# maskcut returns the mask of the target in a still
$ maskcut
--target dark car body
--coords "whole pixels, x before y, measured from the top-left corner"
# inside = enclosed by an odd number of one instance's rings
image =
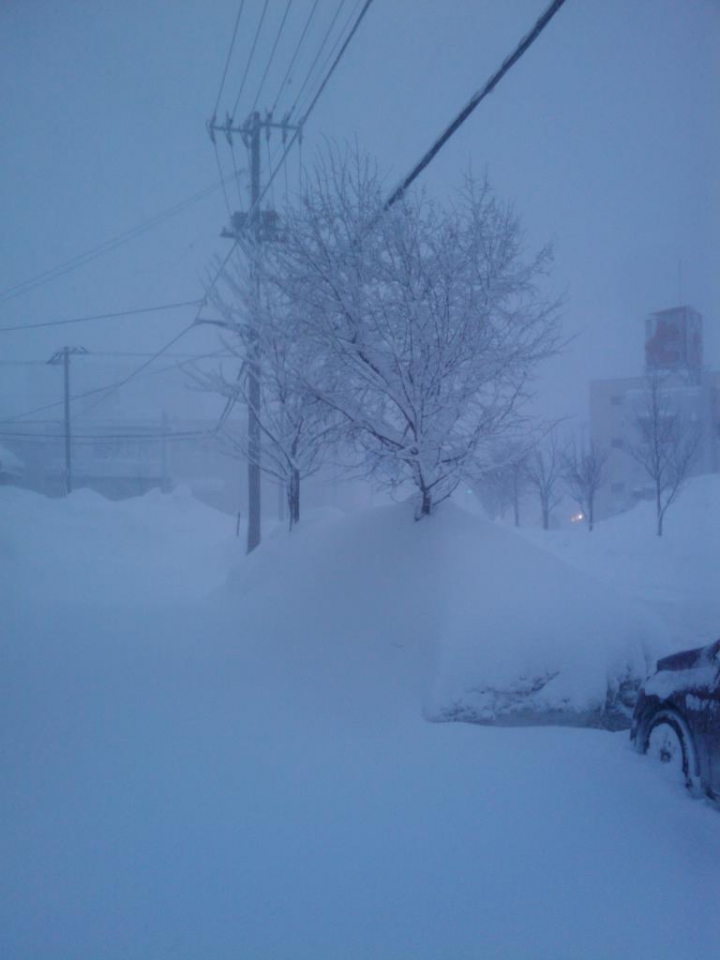
[[[656,673],[647,679],[640,690],[635,708],[630,737],[639,752],[646,753],[653,739],[658,739],[658,730],[663,732],[669,745],[669,753],[676,742],[683,779],[690,789],[720,802],[720,639],[711,645],[681,652],[658,660]],[[660,752],[659,760],[671,760]]]

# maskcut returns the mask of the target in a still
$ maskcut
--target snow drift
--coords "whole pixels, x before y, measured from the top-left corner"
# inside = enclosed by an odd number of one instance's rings
[[[438,710],[483,684],[513,682],[533,668],[561,672],[544,687],[546,717],[561,699],[559,681],[578,708],[597,701],[613,667],[640,641],[628,629],[626,642],[593,626],[593,617],[625,618],[613,592],[509,532],[450,508],[417,525],[404,505],[357,516],[320,518],[289,536],[279,531],[248,559],[233,534],[233,522],[180,493],[112,504],[82,491],[61,502],[0,489],[0,752],[4,780],[0,798],[0,955],[25,960],[48,956],[150,958],[246,957],[453,960],[626,956],[664,960],[713,955],[719,930],[712,896],[720,881],[720,823],[716,812],[688,800],[629,748],[626,735],[586,729],[509,729],[422,722],[420,706]],[[566,593],[583,586],[590,632],[555,634],[567,615]],[[592,675],[583,669],[593,638],[601,641]],[[585,614],[579,598],[570,613]]]

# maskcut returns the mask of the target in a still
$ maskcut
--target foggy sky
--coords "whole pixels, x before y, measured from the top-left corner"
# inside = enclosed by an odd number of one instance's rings
[[[585,417],[589,379],[639,374],[642,367],[642,321],[648,312],[688,301],[704,315],[706,362],[720,368],[720,203],[719,176],[720,4],[712,0],[568,0],[544,34],[459,131],[414,188],[450,195],[469,168],[488,177],[500,196],[514,203],[525,227],[529,250],[551,239],[556,248],[555,291],[564,294],[564,332],[574,339],[562,357],[547,365],[540,383],[538,407],[545,414]],[[238,5],[236,0],[66,0],[7,0],[0,8],[0,121],[4,134],[0,162],[3,220],[0,236],[0,292],[133,227],[219,179],[215,157],[204,127],[215,103]],[[392,188],[537,19],[547,0],[376,0],[308,124],[302,155],[308,161],[324,139],[351,140],[374,155]],[[228,215],[221,190],[164,225],[75,271],[0,304],[0,327],[199,297],[211,257],[228,249],[218,234]],[[193,310],[0,336],[0,377],[9,383],[11,359],[42,361],[67,342],[95,350],[157,350],[192,319]],[[219,112],[233,105],[262,2],[248,0]],[[286,0],[270,0],[268,26],[236,115],[249,111]],[[290,55],[280,47],[266,87],[274,97]],[[192,332],[182,341],[182,351],[206,350],[213,337],[206,331]],[[0,390],[1,416],[22,411]],[[295,23],[302,22],[309,0],[296,0]],[[225,174],[232,170],[228,149],[218,144]],[[320,46],[321,29],[308,36],[308,49]],[[325,24],[336,5],[323,2]],[[284,175],[277,183],[278,201],[284,192]]]

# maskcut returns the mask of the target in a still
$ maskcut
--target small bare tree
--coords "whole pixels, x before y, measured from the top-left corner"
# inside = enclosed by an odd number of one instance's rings
[[[700,451],[702,436],[700,425],[683,419],[678,411],[667,376],[654,372],[647,377],[647,383],[643,398],[637,406],[634,421],[638,439],[627,446],[627,453],[642,466],[652,483],[656,509],[656,534],[662,536],[666,512],[681,492]]]
[[[495,452],[494,459],[495,464],[481,476],[478,482],[481,497],[485,503],[493,505],[491,509],[503,516],[508,508],[512,508],[515,528],[520,526],[520,506],[523,494],[527,490],[528,484],[527,468],[528,446],[519,442],[503,443]]]
[[[226,331],[224,342],[229,353],[237,357],[240,371],[236,379],[230,380],[220,372],[198,378],[206,389],[211,389],[232,400],[239,400],[253,412],[258,436],[252,437],[249,431],[226,423],[220,435],[230,451],[248,461],[258,463],[262,472],[276,480],[285,491],[290,529],[300,520],[301,482],[320,468],[337,432],[337,416],[306,385],[306,379],[317,360],[310,346],[293,326],[293,316],[284,311],[272,285],[266,282],[257,283],[257,273],[265,270],[262,262],[249,258],[224,271],[222,281],[212,292],[213,304],[223,317]],[[253,390],[246,372],[254,356],[257,389]]]
[[[594,529],[594,511],[596,495],[605,482],[605,466],[609,454],[600,448],[593,440],[588,443],[579,443],[574,439],[567,444],[562,456],[562,475],[569,492],[579,506],[587,520],[589,533]]]
[[[559,503],[561,499],[560,492],[563,465],[561,452],[557,436],[556,429],[551,429],[543,441],[532,450],[527,459],[526,469],[528,481],[537,493],[541,509],[542,525],[544,530],[549,530],[552,511]]]

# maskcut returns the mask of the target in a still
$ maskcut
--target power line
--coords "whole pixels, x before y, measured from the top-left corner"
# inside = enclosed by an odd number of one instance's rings
[[[232,216],[232,210],[230,204],[223,171],[217,144],[213,137],[213,145],[217,168],[221,181],[224,200],[230,219]],[[238,168],[234,167],[236,175]]]
[[[241,96],[243,92],[248,75],[256,50],[259,36],[262,28],[269,4],[269,0],[265,0],[259,23],[255,35],[250,53],[242,79],[239,91],[232,111],[231,118],[235,116]]]
[[[54,267],[0,292],[0,303],[11,299],[82,266],[102,255],[135,238],[183,211],[195,203],[207,198],[224,184],[230,182],[234,177],[229,176],[206,187],[182,201],[141,223]]]
[[[331,34],[337,20],[347,0],[341,0],[330,23],[326,31],[320,46],[307,72],[303,82],[296,97],[295,101],[288,114],[288,117],[292,115],[314,71]]]
[[[71,402],[101,393],[105,394],[98,402],[82,412],[83,415],[93,409],[113,393],[121,388],[134,379],[153,362],[164,354],[190,330],[199,325],[200,315],[207,301],[219,278],[229,261],[237,246],[237,240],[231,246],[227,254],[219,264],[210,283],[207,287],[201,300],[196,301],[198,308],[193,321],[159,350],[152,354],[149,359],[134,370],[126,377],[111,385],[93,389],[69,398]],[[63,405],[64,400],[47,404],[8,418],[1,419],[0,424],[8,423]]]
[[[137,433],[77,434],[73,434],[73,445],[80,444],[88,446],[97,445],[104,445],[111,441],[144,441],[153,442],[169,440],[193,440],[203,438],[213,438],[216,430],[212,430],[184,431],[172,431],[164,433],[151,433],[147,432]],[[0,432],[0,439],[19,439],[25,441],[49,441],[64,442],[65,436],[61,433],[17,432]]]
[[[198,326],[201,313],[222,272],[229,261],[237,245],[233,243],[224,259],[220,262],[211,282],[208,286],[203,297],[198,303],[198,308],[192,322],[154,354],[126,377],[106,389],[106,393],[98,401],[75,416],[83,416],[106,400],[110,395],[123,387],[137,376],[157,359],[164,354],[190,330]]]
[[[221,168],[219,168],[220,179],[185,199],[127,230],[120,233],[63,262],[36,275],[0,291],[0,303],[21,295],[77,269],[134,239],[182,212],[192,205],[205,199],[222,187],[233,181],[237,181],[241,172],[234,163],[234,173],[223,177]],[[319,2],[315,0],[292,59],[291,66],[294,62]],[[353,30],[357,28],[372,0],[368,0]],[[274,109],[289,75],[288,69],[274,105]],[[330,72],[334,70],[345,49],[346,42]],[[317,99],[317,95],[303,119],[308,118]],[[289,150],[282,157],[279,166],[283,163]],[[294,136],[291,145],[298,139]],[[277,170],[271,175],[274,179]]]
[[[337,36],[333,45],[323,63],[320,72],[321,76],[331,61],[349,26],[353,20],[363,0],[357,0],[347,17]],[[311,98],[312,92],[312,86],[307,95],[300,108],[301,114],[304,104]]]
[[[232,37],[226,60],[213,114],[215,118],[220,103],[231,58],[235,43],[244,6],[246,0],[240,0],[240,5],[236,19]]]
[[[267,63],[257,92],[252,107],[251,112],[255,111],[271,66],[280,40],[284,29],[285,25],[293,0],[287,0],[285,11],[281,22]]]
[[[152,356],[151,352],[127,351],[101,351],[93,350],[83,355],[85,359],[102,358],[143,358]],[[203,354],[183,353],[165,353],[165,357],[187,361],[214,358],[228,358],[234,355],[225,350],[218,350]],[[0,359],[0,366],[30,366],[47,367],[47,361],[41,360],[8,360]],[[176,365],[162,369],[174,369]]]
[[[403,197],[408,188],[420,174],[430,163],[441,149],[485,97],[491,93],[500,81],[528,49],[563,5],[566,0],[553,0],[529,33],[524,36],[514,51],[503,62],[499,69],[491,76],[482,89],[473,95],[466,105],[430,148],[411,172],[392,193],[384,205],[383,210],[387,210]]]
[[[73,402],[103,393],[107,395],[123,386],[138,375],[157,358],[165,353],[165,351],[173,342],[150,356],[150,360],[136,369],[127,377],[113,383],[91,389],[71,396],[69,401]],[[0,424],[12,422],[23,419],[32,415],[56,408],[63,405],[64,400],[49,403],[0,420]],[[173,364],[152,373],[157,374],[176,368],[178,364]],[[178,335],[174,340],[180,339]],[[187,332],[188,328],[182,332]]]
[[[164,354],[165,356],[183,360],[182,362],[169,364],[158,369],[142,373],[134,373],[138,378],[152,376],[158,376],[171,371],[182,369],[186,364],[200,360],[215,358],[230,359],[231,355],[224,352],[215,351],[207,354]],[[61,400],[0,420],[0,424],[17,421],[33,414],[43,412],[62,405],[65,401]],[[118,384],[114,383],[74,395],[70,398],[72,402],[112,390]],[[118,357],[133,356],[155,357],[155,355],[146,354],[99,353],[94,352],[85,355],[89,357],[102,356]],[[0,361],[0,363],[11,365],[38,366],[47,367],[47,361]],[[48,421],[25,421],[28,425],[32,423],[42,423]],[[13,431],[12,437],[22,435]]]
[[[109,387],[105,388],[105,395],[98,399],[95,403],[76,414],[73,419],[85,415],[101,403],[105,402],[110,395],[116,392],[138,376],[144,370],[167,351],[168,349],[181,339],[187,332],[195,326],[194,320],[159,350],[128,375]]]
[[[278,163],[270,175],[262,191],[248,214],[249,219],[253,216],[267,194],[276,176],[294,145],[301,136],[303,128],[337,67],[371,5],[374,0],[366,0],[353,26],[313,99],[288,142]]]
[[[309,117],[353,38],[371,5],[374,0],[365,0],[363,7],[353,26],[303,117],[285,148],[281,158],[248,214],[248,218],[251,218],[262,202],[294,144],[300,137],[304,124]],[[219,432],[232,410],[237,401],[236,397],[230,397],[227,402],[215,428],[215,433]],[[216,274],[213,283],[213,287],[230,257],[229,253]],[[304,34],[317,5],[316,1],[305,29]],[[244,364],[238,374],[238,380],[242,376]],[[236,239],[235,245],[239,244]]]
[[[271,114],[274,113],[283,91],[294,66],[308,30],[313,19],[320,0],[314,0],[314,2],[291,59],[271,109]]]
[[[189,306],[198,306],[201,300],[192,300],[122,311],[94,315],[90,315],[54,321],[47,321],[38,323],[5,327],[0,327],[0,333],[20,331],[100,320],[112,319],[161,311]]]

